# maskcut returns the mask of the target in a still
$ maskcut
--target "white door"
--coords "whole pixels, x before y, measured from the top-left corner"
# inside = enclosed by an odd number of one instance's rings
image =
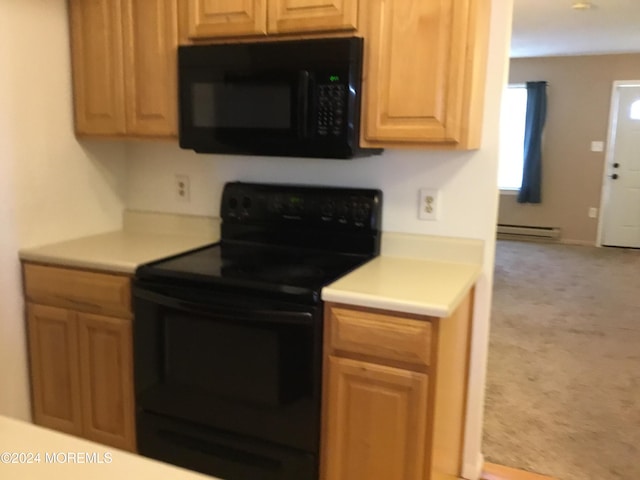
[[[604,175],[601,232],[601,244],[608,246],[631,247],[640,248],[640,81],[636,82],[615,82],[612,100],[612,109],[608,152]]]

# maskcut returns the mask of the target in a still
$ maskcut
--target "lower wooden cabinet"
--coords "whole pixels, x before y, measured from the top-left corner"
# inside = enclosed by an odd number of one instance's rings
[[[103,444],[130,451],[136,451],[134,405],[131,319],[82,311],[82,305],[93,311],[100,310],[99,298],[110,298],[113,283],[128,282],[128,278],[84,271],[37,265],[25,264],[25,288],[27,296],[27,318],[34,422],[39,425],[86,438]],[[78,284],[84,285],[85,302],[78,301]],[[72,297],[79,309],[65,308]],[[104,309],[111,312],[114,308],[111,302],[106,302]],[[44,277],[51,281],[43,282]]]
[[[40,305],[29,304],[27,310],[34,423],[76,435],[82,435],[82,418],[81,411],[77,322],[74,313],[68,310]]]
[[[470,292],[453,314],[448,319],[398,313],[329,303],[325,304],[324,361],[321,472],[321,480],[451,480],[458,479],[461,473],[469,354],[469,337],[473,292]]]
[[[427,424],[428,378],[425,374],[348,359],[330,356],[329,361],[329,391],[327,413],[330,420],[327,427],[328,443],[331,447],[327,452],[326,463],[326,478],[334,479],[401,480],[418,480],[424,478]]]
[[[87,438],[105,444],[133,451],[135,447],[134,401],[132,370],[132,337],[131,324],[129,320],[78,313],[78,336],[83,435]]]

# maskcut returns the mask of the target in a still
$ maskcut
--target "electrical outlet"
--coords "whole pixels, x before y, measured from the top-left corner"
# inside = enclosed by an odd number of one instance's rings
[[[440,202],[439,195],[439,191],[435,189],[423,188],[419,190],[419,195],[418,216],[420,220],[429,220],[433,221],[438,220],[439,216]]]
[[[190,179],[188,175],[182,174],[175,174],[174,186],[175,194],[177,200],[183,202],[190,202]]]
[[[588,214],[589,218],[597,218],[598,213],[598,209],[595,207],[590,207],[588,211]]]

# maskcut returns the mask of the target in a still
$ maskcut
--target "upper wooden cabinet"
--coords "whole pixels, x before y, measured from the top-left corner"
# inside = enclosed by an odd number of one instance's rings
[[[177,136],[177,93],[176,50],[178,39],[177,0],[70,0],[71,38],[75,110],[75,126],[77,135],[102,136],[168,137]]]
[[[269,16],[268,29],[269,33],[288,33],[338,30],[353,30],[357,29],[358,5],[358,0],[269,0]]]
[[[180,12],[186,16],[187,36],[192,39],[200,39],[226,37],[259,36],[270,34],[317,32],[356,29],[358,16],[358,0],[188,0],[187,7]]]
[[[376,0],[368,3],[364,32],[366,37],[365,60],[365,94],[363,106],[363,145],[379,147],[416,147],[437,144],[441,147],[468,149],[479,147],[489,18],[489,0]]]
[[[190,38],[209,38],[235,36],[258,35],[266,35],[267,0],[188,0],[188,33]]]
[[[177,136],[177,52],[178,34],[177,7],[176,0],[125,0],[123,4],[124,62],[126,102],[127,133],[137,136]]]
[[[69,4],[71,23],[71,46],[72,50],[76,131],[83,134],[104,135],[114,135],[126,133],[122,36],[120,32],[122,27],[122,10],[120,1],[104,0],[71,0]]]

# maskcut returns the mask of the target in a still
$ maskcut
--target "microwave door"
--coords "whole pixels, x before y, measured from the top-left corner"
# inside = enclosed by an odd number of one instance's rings
[[[205,153],[262,153],[271,150],[275,153],[278,148],[308,135],[309,95],[310,74],[304,72],[228,72],[218,75],[198,76],[196,71],[190,78],[188,89],[182,89],[181,106],[181,146]]]

